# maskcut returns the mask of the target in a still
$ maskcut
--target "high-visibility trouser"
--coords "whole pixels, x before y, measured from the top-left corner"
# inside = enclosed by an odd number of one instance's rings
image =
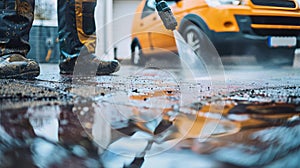
[[[95,51],[96,41],[95,26],[94,13],[96,4],[96,0],[58,0],[58,28],[59,40],[61,55],[64,58],[70,58],[78,56],[83,47],[89,51],[87,52],[94,53]]]

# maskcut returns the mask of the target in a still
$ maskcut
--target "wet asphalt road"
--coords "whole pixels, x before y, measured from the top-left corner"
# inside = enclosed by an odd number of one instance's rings
[[[177,63],[175,67],[158,66],[166,62],[152,63],[146,68],[124,65],[118,73],[110,76],[87,77],[61,76],[57,65],[49,64],[41,64],[41,75],[35,80],[23,80],[1,79],[0,116],[1,120],[0,133],[0,167],[186,167],[295,167],[299,166],[300,144],[300,121],[299,117],[300,107],[300,70],[287,67],[266,68],[254,65],[248,66],[226,66],[214,75],[204,70],[196,71],[189,69],[182,69]],[[191,74],[191,72],[204,72],[199,74]]]

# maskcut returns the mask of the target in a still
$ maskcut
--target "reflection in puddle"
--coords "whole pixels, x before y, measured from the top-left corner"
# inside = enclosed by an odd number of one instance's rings
[[[43,106],[41,107],[32,107],[28,108],[27,113],[29,120],[30,123],[36,135],[47,139],[54,142],[58,142],[58,135],[59,123],[58,121],[61,110],[59,106]]]
[[[193,145],[181,146],[187,148],[199,153],[211,153],[218,149],[215,159],[222,161],[244,166],[259,165],[257,161],[246,163],[240,163],[241,160],[248,155],[247,151],[258,147],[257,151],[264,149],[267,144],[263,145],[247,146],[249,141],[254,141],[248,139],[253,132],[245,134],[245,130],[255,127],[262,130],[268,127],[294,123],[299,121],[298,113],[299,109],[298,105],[285,103],[264,102],[249,102],[245,104],[241,101],[230,98],[224,98],[217,101],[195,105],[189,107],[183,106],[178,107],[175,113],[174,106],[170,106],[165,112],[163,106],[148,106],[147,112],[150,113],[160,109],[160,113],[161,119],[170,121],[173,124],[162,131],[163,137],[156,136],[153,132],[157,124],[150,127],[145,124],[142,126],[147,128],[147,132],[140,127],[134,135],[136,136],[122,138],[109,146],[110,150],[105,153],[106,164],[111,166],[115,163],[121,165],[129,165],[136,161],[139,156],[144,156],[144,165],[150,164],[155,152],[161,156],[166,152],[161,150],[165,144],[172,146],[169,142],[175,139],[180,139],[180,142],[190,138],[194,139]],[[106,99],[108,105],[114,106],[115,110],[121,110],[125,104],[129,113],[133,113],[127,117],[140,118],[134,121],[136,125],[143,120],[143,112],[145,105],[142,103],[147,103],[148,97],[152,99],[168,99],[164,91],[158,91],[158,93],[152,90],[150,93],[144,92],[134,94],[129,96],[125,94],[117,103],[110,99]],[[157,139],[162,138],[162,141],[155,141],[151,148],[145,151],[146,142],[152,139],[151,135]],[[246,145],[232,146],[233,141],[240,141]],[[279,133],[275,131],[273,136],[278,137]],[[142,136],[139,134],[148,132],[147,136]],[[251,158],[260,158],[261,154]],[[222,159],[220,155],[228,155]],[[151,123],[151,119],[144,122]],[[174,105],[179,102],[173,101]],[[170,112],[174,116],[168,115]],[[283,142],[280,146],[285,146]],[[226,150],[222,146],[227,146]],[[236,155],[241,156],[236,159]],[[229,137],[230,141],[225,139]],[[263,137],[271,137],[265,135]],[[268,163],[268,160],[263,161]],[[134,137],[137,139],[132,139]]]
[[[81,126],[77,118],[76,114],[72,113],[72,106],[48,106],[31,107],[27,109],[14,109],[3,111],[1,111],[0,142],[0,167],[79,167],[101,167],[97,146],[87,136]]]
[[[93,138],[102,146],[108,144],[108,148],[104,153],[102,159],[107,167],[129,165],[131,161],[138,156],[141,157],[148,157],[160,154],[173,147],[180,141],[187,138],[206,138],[212,135],[217,136],[232,134],[238,132],[240,128],[238,123],[222,120],[217,120],[222,116],[212,117],[213,114],[209,115],[209,107],[206,116],[189,106],[180,106],[180,91],[170,88],[164,89],[134,89],[128,92],[119,92],[114,94],[97,97],[97,102],[93,106],[96,110],[88,112],[95,116],[93,121],[87,120],[88,113],[82,113],[80,117],[83,126],[88,125],[93,128],[90,132]],[[104,137],[110,134],[101,135],[108,129],[103,122],[109,123],[112,128],[110,144],[100,140]],[[149,143],[154,143],[148,148]]]
[[[222,140],[227,143],[227,145],[219,148],[216,148],[212,155],[216,158],[221,161],[230,163],[244,167],[298,167],[300,162],[298,158],[292,158],[291,156],[299,155],[300,139],[299,141],[300,133],[299,125],[292,125],[286,126],[273,127],[262,130],[258,130],[254,131],[249,135],[242,140],[244,141],[238,141],[236,137],[234,140],[232,136],[226,140]],[[232,141],[228,144],[229,139]],[[244,135],[241,132],[240,136]]]
[[[101,153],[105,150],[110,143],[111,139],[111,127],[110,123],[111,117],[112,114],[107,111],[105,111],[105,108],[101,108],[101,106],[97,106],[97,104],[93,104],[94,109],[94,120],[92,128],[92,133],[93,139],[99,146],[98,152]]]
[[[32,156],[33,154],[33,160],[38,167],[51,167],[51,165],[60,164],[68,157],[69,153],[61,147],[59,146],[39,138],[35,138],[31,146]]]

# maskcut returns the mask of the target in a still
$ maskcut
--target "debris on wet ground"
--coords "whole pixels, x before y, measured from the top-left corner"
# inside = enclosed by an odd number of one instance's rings
[[[50,103],[53,105],[72,102],[71,101],[73,96],[66,94],[65,94],[61,91],[54,88],[48,87],[37,86],[29,82],[18,80],[9,79],[11,80],[1,80],[0,83],[1,87],[0,92],[0,100],[1,108],[0,106],[1,111],[8,108],[20,108],[24,107],[33,106],[45,105]]]

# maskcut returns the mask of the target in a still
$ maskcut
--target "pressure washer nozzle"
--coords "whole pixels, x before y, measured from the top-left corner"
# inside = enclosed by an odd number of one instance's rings
[[[171,30],[175,30],[177,25],[177,22],[171,10],[166,2],[162,0],[156,0],[156,8],[160,17],[163,22],[163,23],[166,28],[167,29]]]

